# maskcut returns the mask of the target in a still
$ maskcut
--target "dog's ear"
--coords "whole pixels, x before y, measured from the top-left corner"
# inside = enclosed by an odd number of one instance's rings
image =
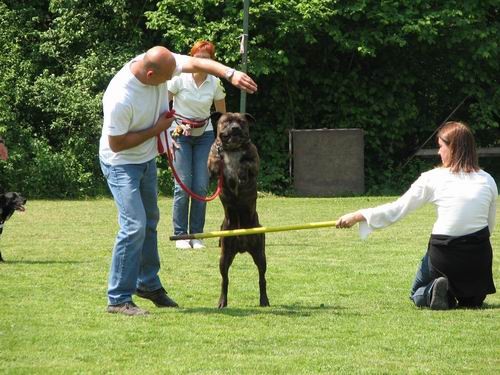
[[[249,124],[255,124],[256,122],[255,118],[253,117],[254,116],[248,113],[244,113],[243,115],[246,119]]]
[[[218,121],[222,115],[222,113],[220,112],[214,112],[210,115],[210,119],[215,130]]]
[[[215,138],[217,138],[218,124],[218,122],[220,118],[223,114],[222,113],[217,111],[218,112],[213,112],[210,116],[210,121],[211,119],[214,134]]]

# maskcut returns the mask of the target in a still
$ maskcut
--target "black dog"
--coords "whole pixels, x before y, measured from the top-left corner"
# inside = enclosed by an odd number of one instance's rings
[[[208,167],[211,179],[216,179],[221,172],[223,176],[223,183],[220,198],[224,208],[225,216],[221,228],[223,230],[260,227],[256,206],[257,192],[257,178],[259,167],[259,158],[257,149],[250,139],[249,130],[249,122],[255,122],[254,118],[248,114],[232,113],[212,114],[212,122],[217,124],[217,136],[211,148],[208,161]],[[220,239],[221,253],[219,266],[222,277],[221,293],[218,307],[223,308],[227,306],[228,280],[228,272],[236,254],[240,252],[249,252],[257,266],[259,274],[260,306],[269,306],[269,301],[267,295],[265,274],[267,266],[265,251],[265,234],[255,234],[232,237],[224,237]]]
[[[8,192],[0,195],[0,235],[2,234],[5,221],[7,221],[13,214],[16,210],[23,211],[25,210],[24,206],[26,202],[26,199],[16,192]],[[4,261],[0,252],[0,262]]]

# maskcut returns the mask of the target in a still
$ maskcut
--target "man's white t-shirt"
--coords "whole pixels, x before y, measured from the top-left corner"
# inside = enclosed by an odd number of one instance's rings
[[[212,75],[208,74],[204,82],[198,87],[191,73],[183,73],[168,82],[168,90],[174,95],[173,104],[176,113],[188,118],[199,119],[204,119],[210,117],[210,110],[213,102],[223,99],[226,97],[225,91],[220,79]],[[202,134],[197,129],[192,129],[192,135],[197,136]],[[208,124],[204,131],[208,131],[213,129],[210,119]]]
[[[436,168],[422,174],[412,185],[408,191],[396,201],[373,208],[360,210],[361,214],[366,218],[366,222],[360,222],[361,237],[366,237],[372,230],[385,227],[397,221],[426,203],[431,203],[436,206],[437,218],[432,230],[432,234],[436,234],[452,236],[461,236],[474,233],[488,226],[491,234],[495,225],[496,203],[498,196],[498,189],[494,180],[488,173],[482,170],[470,173],[453,173],[447,168]]]
[[[169,109],[167,82],[157,85],[146,85],[139,81],[131,71],[131,65],[136,61],[142,60],[145,54],[141,54],[130,61],[116,74],[110,82],[104,94],[103,101],[104,118],[99,151],[100,159],[106,164],[112,165],[133,164],[140,164],[151,160],[157,156],[157,138],[153,137],[135,147],[115,153],[110,149],[108,136],[117,136],[132,132],[140,131],[154,126],[160,115]],[[186,56],[173,54],[176,62],[176,66],[173,76],[179,75],[182,71],[182,67]]]

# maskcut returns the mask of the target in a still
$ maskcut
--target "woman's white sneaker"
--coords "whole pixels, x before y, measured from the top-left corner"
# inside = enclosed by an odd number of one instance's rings
[[[179,249],[190,249],[191,247],[190,241],[188,240],[177,240],[176,243],[176,248]]]
[[[194,249],[200,249],[205,248],[205,247],[202,241],[198,239],[193,239],[195,240],[191,240],[191,247]]]

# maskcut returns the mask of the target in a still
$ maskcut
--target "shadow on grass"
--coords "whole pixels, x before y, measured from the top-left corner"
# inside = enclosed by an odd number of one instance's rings
[[[456,309],[461,310],[468,310],[466,309],[473,310],[483,310],[498,309],[500,308],[500,304],[498,303],[483,303],[483,304],[481,307],[477,308],[468,308],[460,307]]]
[[[299,242],[301,241],[296,241],[292,243],[278,242],[274,243],[266,240],[266,248],[279,247],[288,247],[293,248],[297,246],[304,247],[318,247],[318,243],[313,243],[309,241]]]
[[[12,264],[77,264],[90,263],[87,261],[80,261],[66,260],[68,261],[58,260],[16,260],[10,261],[12,260],[7,260],[4,262],[0,262],[0,266],[3,264],[7,266],[7,265]]]
[[[211,314],[215,314],[238,317],[245,317],[255,315],[267,315],[308,317],[320,313],[329,312],[327,313],[339,314],[345,308],[336,306],[307,306],[294,304],[296,305],[281,305],[268,307],[264,308],[260,307],[252,308],[237,308],[227,307],[223,309],[203,307],[181,309],[180,312],[187,314],[201,314],[206,315]]]

